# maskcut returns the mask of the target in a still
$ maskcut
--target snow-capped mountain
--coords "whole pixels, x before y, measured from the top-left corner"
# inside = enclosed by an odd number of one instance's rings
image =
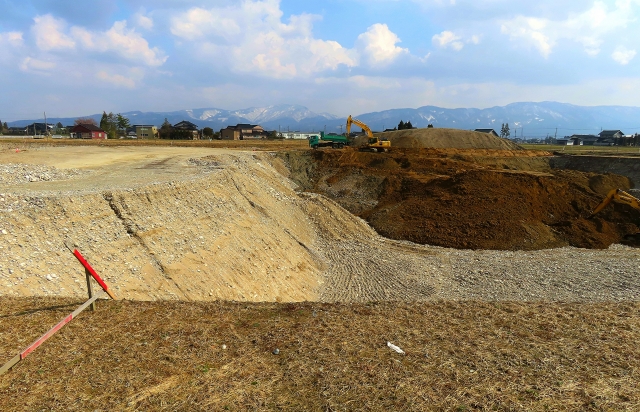
[[[414,127],[424,127],[431,123],[436,127],[446,127],[462,129],[493,128],[499,133],[503,123],[508,123],[511,131],[511,137],[524,135],[526,137],[564,136],[574,134],[596,134],[603,129],[619,129],[629,135],[640,131],[640,107],[612,106],[603,106],[589,107],[553,102],[543,102],[537,103],[523,102],[484,109],[447,109],[434,106],[426,106],[415,109],[395,109],[361,115],[357,117],[372,128],[380,130],[397,126],[399,120],[410,121]]]
[[[436,127],[461,129],[494,128],[498,133],[503,123],[509,123],[512,137],[544,137],[548,135],[561,137],[573,134],[596,134],[602,129],[620,129],[626,134],[640,133],[640,107],[614,106],[603,106],[589,107],[553,102],[523,102],[483,109],[463,108],[449,109],[432,106],[426,106],[415,109],[394,109],[371,113],[360,114],[355,116],[375,130],[393,129],[401,121],[411,121],[413,126],[422,127],[432,124]],[[153,124],[159,126],[167,119],[172,125],[186,119],[201,127],[210,127],[216,130],[239,123],[259,124],[268,130],[315,131],[339,132],[345,130],[346,116],[340,117],[325,113],[316,113],[303,106],[297,105],[275,105],[264,107],[255,107],[239,110],[229,110],[214,108],[190,109],[171,112],[142,112],[138,111],[122,113],[130,119],[131,124]],[[51,123],[73,124],[74,118],[55,118],[47,120]],[[9,123],[10,126],[25,126],[35,120],[23,120]],[[92,117],[99,122],[101,113],[90,116],[77,117]]]

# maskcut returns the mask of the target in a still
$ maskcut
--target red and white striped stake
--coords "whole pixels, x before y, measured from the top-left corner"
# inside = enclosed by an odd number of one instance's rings
[[[14,366],[25,358],[49,338],[52,336],[64,326],[70,322],[89,306],[94,304],[94,302],[101,296],[97,294],[92,296],[84,303],[73,312],[62,320],[47,332],[0,368],[0,375],[4,374]],[[108,290],[108,286],[106,284],[78,251],[74,249],[73,253],[83,266],[85,267],[86,273],[91,275],[100,285],[103,289],[112,299],[116,299],[115,295]],[[91,289],[89,292],[92,295]]]

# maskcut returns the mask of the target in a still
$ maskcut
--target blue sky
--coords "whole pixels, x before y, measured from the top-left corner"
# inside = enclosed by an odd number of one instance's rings
[[[314,111],[343,116],[387,109],[428,105],[484,108],[519,101],[551,100],[582,105],[639,105],[640,87],[640,0],[581,1],[465,0],[343,0],[315,1],[292,0],[232,1],[157,0],[0,0],[0,120],[5,121],[37,117],[45,110],[50,117],[76,116],[107,111],[163,111],[208,107],[231,109],[280,104],[301,104]]]

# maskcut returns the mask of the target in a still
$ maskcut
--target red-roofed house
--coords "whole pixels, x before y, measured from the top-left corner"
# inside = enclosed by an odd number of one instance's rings
[[[92,139],[106,139],[107,135],[105,131],[98,127],[94,125],[90,124],[80,124],[73,127],[70,132],[73,138]]]

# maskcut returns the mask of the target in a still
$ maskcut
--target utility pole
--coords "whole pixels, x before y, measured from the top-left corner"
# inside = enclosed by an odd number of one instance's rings
[[[556,127],[555,136],[554,134],[554,139],[558,138],[557,137],[557,129]]]

